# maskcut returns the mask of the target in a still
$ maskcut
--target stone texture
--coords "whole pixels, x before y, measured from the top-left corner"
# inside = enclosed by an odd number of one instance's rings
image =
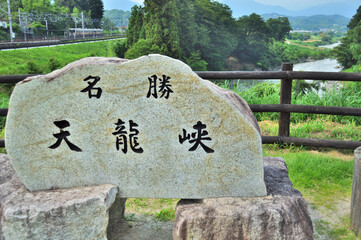
[[[268,239],[292,239],[296,240],[301,239],[313,239],[313,230],[311,218],[308,213],[306,201],[302,197],[301,193],[293,188],[288,176],[288,171],[285,163],[282,158],[274,158],[266,157],[264,160],[264,167],[265,181],[268,195],[264,197],[240,198],[226,198],[195,200],[181,200],[178,204],[176,210],[176,217],[173,235],[173,239],[177,240],[180,239],[206,239],[229,240],[236,239],[240,240],[249,239]]]
[[[114,58],[88,58],[73,63],[60,70],[47,75],[27,79],[17,85],[11,98],[6,127],[6,137],[7,149],[13,165],[19,176],[29,191],[110,183],[121,187],[121,197],[168,198],[194,198],[248,196],[266,196],[266,190],[263,180],[263,168],[261,139],[257,123],[247,104],[234,93],[223,90],[211,83],[201,79],[184,63],[164,56],[151,55],[130,61]],[[157,98],[152,95],[147,97],[153,75],[170,77],[169,82],[172,91],[168,99],[159,92]],[[200,144],[195,151],[189,151],[195,143],[186,140],[181,144],[179,138],[183,136],[183,129],[190,135],[190,140],[197,139],[197,130],[193,129],[199,120],[206,127],[203,138],[211,137],[201,141],[215,152],[208,154]],[[48,148],[57,142],[57,138],[52,135],[60,133],[60,128],[55,125],[55,121],[68,121],[70,126],[63,126],[63,134],[69,133],[67,140],[77,146],[82,152],[71,150],[63,138],[59,147],[54,149]],[[122,149],[124,145],[120,144],[120,150],[115,149],[117,136],[113,134],[120,118],[124,122],[129,152],[123,153]],[[93,88],[102,88],[101,98],[89,96],[87,92],[80,92],[96,80],[84,81],[89,76],[101,78]],[[131,133],[136,134],[138,144],[137,149],[142,148],[144,153],[138,153],[129,148]],[[139,133],[130,130],[130,119],[139,126],[134,127]],[[162,80],[156,80],[157,90],[160,91]],[[99,90],[93,89],[92,94],[96,95]]]
[[[353,179],[352,191],[351,202],[351,211],[350,215],[351,219],[351,224],[352,228],[355,232],[358,237],[361,237],[361,177],[360,179],[361,171],[361,146],[354,151],[354,158]]]
[[[7,155],[0,154],[0,170],[1,176],[0,195],[0,204],[1,202],[0,215],[1,222],[0,229],[0,239],[5,240],[50,239],[55,240],[74,239],[112,239],[107,237],[113,233],[122,220],[124,215],[124,211],[125,199],[120,199],[118,194],[118,187],[110,184],[96,186],[57,190],[53,190],[33,192],[28,192],[20,181],[15,172],[12,168],[9,159]]]

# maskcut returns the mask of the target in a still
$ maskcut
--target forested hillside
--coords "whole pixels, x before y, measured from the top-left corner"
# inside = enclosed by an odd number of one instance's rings
[[[315,15],[313,16],[284,16],[288,18],[291,26],[293,30],[297,30],[320,31],[325,30],[342,31],[347,31],[347,24],[349,23],[350,19],[346,17],[339,15]],[[275,18],[283,16],[275,13],[274,13],[272,14],[262,14],[262,17],[266,20],[270,18]]]
[[[128,25],[131,12],[127,11],[120,10],[116,9],[111,9],[113,10],[105,10],[104,13],[104,17],[105,17],[111,20],[115,25],[119,27],[120,26]]]

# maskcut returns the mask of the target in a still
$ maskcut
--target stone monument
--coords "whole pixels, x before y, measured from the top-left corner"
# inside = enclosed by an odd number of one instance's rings
[[[9,156],[0,155],[0,182],[0,240],[7,239],[95,239],[99,240],[124,238],[126,231],[120,233],[126,198],[182,198],[177,207],[175,226],[173,234],[174,239],[312,239],[312,224],[307,212],[306,203],[299,192],[291,187],[284,159],[263,159],[260,131],[256,120],[246,102],[233,92],[222,89],[210,82],[200,78],[185,64],[177,60],[159,55],[150,55],[133,60],[115,58],[88,58],[77,61],[48,75],[32,77],[17,84],[11,97],[6,126],[6,148]]]
[[[259,196],[266,196],[266,190],[263,178],[263,165],[261,139],[255,119],[247,104],[237,94],[222,89],[208,81],[201,80],[185,63],[162,55],[151,55],[129,61],[116,58],[88,58],[77,61],[48,75],[29,78],[17,84],[11,97],[6,126],[6,147],[13,166],[22,181],[30,191],[65,188],[103,184],[114,184],[120,187],[120,197],[125,198],[131,197],[152,198],[193,198]]]

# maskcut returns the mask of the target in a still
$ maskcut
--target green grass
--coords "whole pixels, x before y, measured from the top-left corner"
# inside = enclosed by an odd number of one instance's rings
[[[22,49],[6,51],[0,51],[0,75],[28,74],[29,72],[27,65],[30,61],[36,63],[36,65],[41,67],[42,73],[46,73],[50,72],[48,65],[49,59],[54,58],[59,61],[62,67],[72,62],[86,57],[95,56],[111,57],[115,56],[112,48],[117,40],[112,40],[110,41],[106,41],[74,44],[61,46],[26,49]]]
[[[146,215],[153,216],[156,220],[165,221],[174,220],[175,216],[175,209],[177,202],[178,204],[179,199],[157,199],[135,198],[129,198],[126,202],[125,206],[127,214],[131,214],[138,213]]]
[[[353,163],[352,161],[347,161],[331,156],[328,154],[318,154],[315,151],[311,152],[296,149],[292,151],[279,149],[278,151],[271,151],[265,147],[264,156],[276,156],[284,158],[286,161],[289,171],[290,178],[293,183],[295,188],[301,191],[305,195],[312,198],[317,205],[327,202],[331,204],[340,197],[346,197],[351,195],[352,185]]]
[[[296,88],[293,88],[292,99],[292,104],[303,105],[329,106],[342,107],[352,107],[359,108],[361,105],[361,82],[344,82],[342,86],[338,88],[336,87],[326,90],[326,92],[320,96],[315,91],[309,91],[304,94],[296,94]],[[248,104],[280,104],[280,83],[261,82],[246,90],[237,85],[233,91],[240,95]],[[294,123],[313,120],[318,118],[326,121],[344,123],[353,123],[360,127],[361,123],[361,117],[330,115],[302,114],[304,113],[291,113],[291,121]],[[268,112],[266,113],[254,113],[258,121],[269,120],[277,120],[279,115],[280,114]],[[224,83],[219,84],[222,88],[229,89],[230,87],[229,81],[222,82]],[[297,80],[293,80],[296,86]]]
[[[315,225],[316,229],[319,234],[327,234],[329,239],[357,239],[351,228],[349,213],[352,189],[353,167],[353,153],[343,154],[336,151],[329,151],[325,152],[304,150],[301,148],[282,148],[277,145],[263,146],[265,156],[281,157],[285,159],[289,171],[289,175],[294,187],[301,192],[308,203],[310,205],[323,215],[326,220],[315,220]]]
[[[311,121],[302,121],[295,123],[290,123],[290,136],[293,137],[304,138],[325,139],[347,141],[361,141],[361,126],[356,124],[355,122],[345,123],[339,123],[330,121],[326,121],[323,119],[317,118]],[[278,136],[278,120],[265,120],[258,122],[261,129],[261,134],[265,136]]]

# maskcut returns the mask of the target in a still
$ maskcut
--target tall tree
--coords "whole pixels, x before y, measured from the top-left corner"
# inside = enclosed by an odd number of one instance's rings
[[[226,64],[226,60],[234,49],[237,43],[235,32],[236,28],[235,20],[232,17],[232,12],[229,7],[216,1],[204,0],[194,0],[194,3],[196,11],[195,19],[198,26],[197,31],[199,33],[198,38],[198,42],[195,47],[196,49],[200,51],[201,57],[203,59],[208,63],[208,70],[223,70]]]
[[[356,64],[361,64],[361,6],[360,6],[348,25],[349,29],[345,37],[341,39],[341,44],[334,49],[337,60],[341,63],[344,68],[349,68]]]
[[[271,18],[266,21],[266,23],[270,29],[270,31],[271,37],[272,37],[277,41],[285,41],[286,36],[287,36],[292,29],[290,25],[289,19],[286,17],[280,17],[275,19]]]
[[[261,16],[254,13],[249,16],[244,16],[238,19],[238,44],[233,54],[239,58],[242,62],[256,63],[259,61],[263,53],[268,50],[268,45],[271,41],[270,36],[270,29],[265,22]]]
[[[144,34],[142,34],[142,32],[144,33],[143,18],[144,20],[144,8],[136,5],[132,7],[131,15],[129,19],[129,21],[128,28],[126,33],[127,41],[127,47],[129,48],[134,44],[141,38],[145,38]]]
[[[355,27],[360,25],[361,17],[361,7],[360,5],[356,13],[352,18],[347,26],[350,29],[354,29]]]
[[[178,26],[179,16],[179,12],[176,6],[176,0],[144,0],[145,10],[145,29],[146,39],[151,40],[152,43],[156,45],[161,48],[161,53],[175,58],[181,58],[181,49],[179,43]]]

